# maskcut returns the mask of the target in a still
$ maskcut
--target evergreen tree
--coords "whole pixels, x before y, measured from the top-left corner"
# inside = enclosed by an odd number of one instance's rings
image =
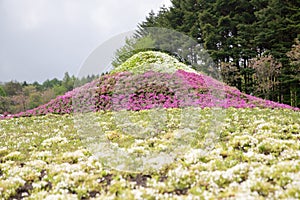
[[[154,41],[150,36],[146,36],[142,37],[139,37],[127,38],[125,42],[125,45],[116,51],[115,54],[112,64],[114,67],[118,67],[120,65],[133,55],[136,53],[150,49],[154,49],[155,48]]]
[[[297,84],[290,75],[293,73],[290,66],[286,53],[290,50],[294,40],[299,35],[300,31],[300,22],[299,18],[300,12],[299,13],[300,1],[293,1],[289,0],[285,1],[275,0],[270,0],[265,8],[261,9],[255,13],[258,19],[257,26],[258,24],[258,31],[257,35],[255,39],[258,45],[262,47],[263,52],[273,55],[277,59],[283,64],[282,73],[280,80],[280,88],[277,94],[281,96],[279,99],[281,102],[290,104],[292,100],[292,96],[294,85]]]
[[[295,106],[300,107],[300,43],[298,38],[297,40],[296,38],[295,43],[292,47],[292,48],[287,54],[288,58],[289,56],[291,66],[290,69],[291,73],[289,75],[289,79],[291,83],[291,87],[290,91],[291,97],[291,105]]]
[[[5,97],[6,95],[6,93],[4,89],[3,90],[3,86],[0,85],[0,97]]]
[[[294,67],[290,65],[289,58],[286,54],[291,48],[295,37],[300,39],[300,1],[286,0],[287,1],[275,0],[230,0],[226,1],[220,0],[171,0],[172,5],[169,9],[164,7],[156,14],[152,11],[138,27],[136,38],[150,37],[154,43],[154,48],[166,50],[180,56],[186,61],[190,63],[197,63],[198,59],[197,54],[201,48],[201,42],[217,65],[217,69],[221,68],[223,77],[228,83],[232,84],[242,91],[248,93],[253,93],[258,80],[254,78],[258,76],[257,72],[249,65],[252,59],[270,55],[282,64],[280,76],[275,78],[280,82],[272,89],[272,95],[268,95],[271,99],[286,103],[291,103],[295,95],[294,88],[299,87],[297,80],[292,76]],[[176,34],[169,34],[164,30],[149,29],[149,27],[162,27],[179,31],[193,38],[197,44],[188,40],[183,42],[186,38],[180,40],[176,38]],[[133,45],[129,44],[133,49]]]
[[[242,81],[241,77],[237,76],[236,86],[241,90],[245,89],[246,91],[249,86],[251,70],[248,70],[249,59],[255,56],[255,46],[253,43],[254,33],[250,31],[251,29],[251,24],[255,21],[254,8],[249,1],[243,0],[234,0],[228,1],[216,0],[218,1],[211,2],[205,11],[199,15],[200,24],[203,32],[203,38],[205,46],[214,60],[219,65],[223,62],[232,63],[240,74],[244,76]]]

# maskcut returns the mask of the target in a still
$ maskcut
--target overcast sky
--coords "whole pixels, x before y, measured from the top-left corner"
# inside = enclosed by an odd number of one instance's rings
[[[12,80],[32,82],[35,81],[43,82],[47,79],[58,78],[62,78],[65,72],[69,72],[72,75],[77,75],[82,65],[91,52],[113,37],[127,31],[131,31],[135,29],[138,23],[144,20],[148,13],[152,10],[156,11],[163,5],[170,6],[170,0],[0,0],[0,82],[6,82]]]

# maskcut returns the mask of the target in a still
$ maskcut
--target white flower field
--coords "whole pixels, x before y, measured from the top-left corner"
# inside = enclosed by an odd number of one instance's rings
[[[49,114],[44,116],[37,116],[16,118],[0,120],[0,199],[147,199],[300,199],[300,113],[286,109],[277,109],[247,108],[243,109],[227,108],[218,127],[214,129],[214,137],[211,144],[207,144],[208,139],[203,133],[211,128],[212,114],[211,108],[190,108],[189,112],[198,113],[191,116],[189,125],[184,127],[191,135],[194,130],[195,137],[192,143],[171,162],[159,168],[147,168],[135,172],[115,170],[99,159],[83,144],[79,133],[74,124],[74,116]],[[110,119],[115,115],[110,111],[91,113],[103,128],[103,133],[110,142],[128,152],[135,152],[139,157],[152,151],[164,151],[177,138],[182,129],[178,116],[181,109],[164,109],[168,117],[165,124],[155,136],[149,137],[144,140],[125,137],[116,121]],[[155,111],[145,110],[136,112],[127,111],[129,116],[142,126],[147,123],[147,119],[142,117],[146,113]]]

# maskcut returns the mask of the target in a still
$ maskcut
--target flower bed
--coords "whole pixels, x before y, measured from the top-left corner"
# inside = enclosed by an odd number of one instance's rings
[[[17,118],[0,120],[0,199],[167,199],[298,199],[300,195],[300,150],[300,114],[287,109],[274,109],[246,108],[242,109],[228,108],[222,118],[222,126],[215,134],[220,136],[214,143],[211,149],[201,148],[203,144],[203,138],[198,138],[189,150],[181,153],[175,161],[160,169],[136,173],[117,171],[105,167],[104,163],[94,157],[81,143],[81,137],[75,127],[72,115],[58,115],[50,114],[43,116],[35,116],[28,118]],[[115,135],[122,135],[121,122],[111,117],[119,112],[105,111],[90,113],[91,117],[102,127],[104,132],[113,143],[121,145],[129,152],[138,152],[142,154],[150,150],[154,151],[163,149],[183,131],[182,124],[188,129],[194,130],[200,134],[205,132],[210,126],[209,122],[214,121],[213,108],[207,108],[203,109],[191,107],[187,113],[175,108],[163,109],[169,117],[157,136],[143,140],[135,139],[125,146],[123,138],[113,137]],[[144,116],[154,110],[145,110],[141,111],[125,111],[129,117],[139,125],[143,126],[150,123]],[[184,114],[189,117],[185,120]]]
[[[28,111],[8,116],[14,117],[41,115],[50,113],[63,114],[68,114],[74,112],[87,112],[105,110],[139,110],[157,108],[179,108],[191,106],[208,107],[218,107],[227,108],[231,107],[240,108],[251,108],[255,107],[268,108],[284,108],[298,110],[300,108],[294,108],[290,106],[266,100],[242,93],[238,90],[215,80],[205,75],[181,70],[177,70],[174,74],[150,71],[140,74],[133,74],[129,72],[123,72],[115,74],[105,75],[99,79],[67,93],[62,96],[60,96],[46,104]]]

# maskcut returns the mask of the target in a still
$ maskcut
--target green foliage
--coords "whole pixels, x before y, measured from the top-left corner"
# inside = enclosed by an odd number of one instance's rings
[[[51,80],[46,79],[48,80],[44,81],[42,85],[44,89],[45,87],[45,89],[48,88],[52,88],[56,85],[61,85],[62,81],[61,81],[56,78],[55,78]]]
[[[138,74],[143,73],[147,71],[168,72],[173,73],[177,71],[178,69],[182,69],[182,70],[195,72],[195,71],[186,65],[182,63],[181,63],[176,59],[165,53],[158,52],[154,51],[147,51],[145,52],[141,52],[134,55],[118,67],[111,71],[111,73],[124,72],[128,71],[129,72],[133,72],[131,73]]]
[[[4,113],[10,111],[10,108],[9,108],[12,103],[10,99],[8,97],[4,97],[0,96],[0,113]]]
[[[42,98],[39,93],[32,93],[31,95],[30,93],[29,99],[29,103],[28,107],[29,109],[33,109],[33,108],[37,107],[43,103]]]
[[[114,59],[112,62],[112,64],[114,67],[118,67],[119,66],[123,63],[129,58],[135,54],[139,52],[145,51],[150,49],[154,49],[154,42],[152,38],[148,36],[149,37],[136,38],[138,37],[128,38],[125,40],[126,44],[121,48],[116,51]]]
[[[36,87],[33,85],[28,85],[24,87],[23,88],[22,90],[24,95],[26,96],[30,96],[32,94],[37,92]]]
[[[0,97],[5,97],[6,95],[6,93],[3,87],[3,86],[0,85]]]
[[[5,84],[4,85],[3,87],[7,96],[11,96],[16,95],[20,93],[21,93],[22,89],[22,85],[18,82],[14,81],[11,81]]]
[[[96,79],[99,75],[89,75],[85,77],[75,78],[74,74],[71,76],[66,72],[62,81],[56,78],[49,80],[47,80],[40,84],[40,83],[36,81],[32,83],[28,83],[25,81],[22,83],[14,81],[7,82],[0,86],[0,113],[4,113],[7,112],[12,114],[28,110],[49,102],[52,99],[59,95],[62,95],[66,92],[71,90],[75,87],[78,87],[84,84]]]
[[[291,63],[290,74],[288,75],[290,80],[291,86],[291,105],[295,106],[300,107],[300,44],[299,39],[296,39],[294,44],[289,52],[287,52],[287,56],[289,57]]]
[[[62,85],[55,85],[53,88],[54,92],[56,96],[63,95],[66,91],[67,93],[67,88],[66,88]]]
[[[65,89],[66,87],[66,91],[69,91],[73,89],[74,85],[76,79],[74,75],[72,77],[67,73],[69,72],[66,72],[62,81],[62,84],[61,84]]]

